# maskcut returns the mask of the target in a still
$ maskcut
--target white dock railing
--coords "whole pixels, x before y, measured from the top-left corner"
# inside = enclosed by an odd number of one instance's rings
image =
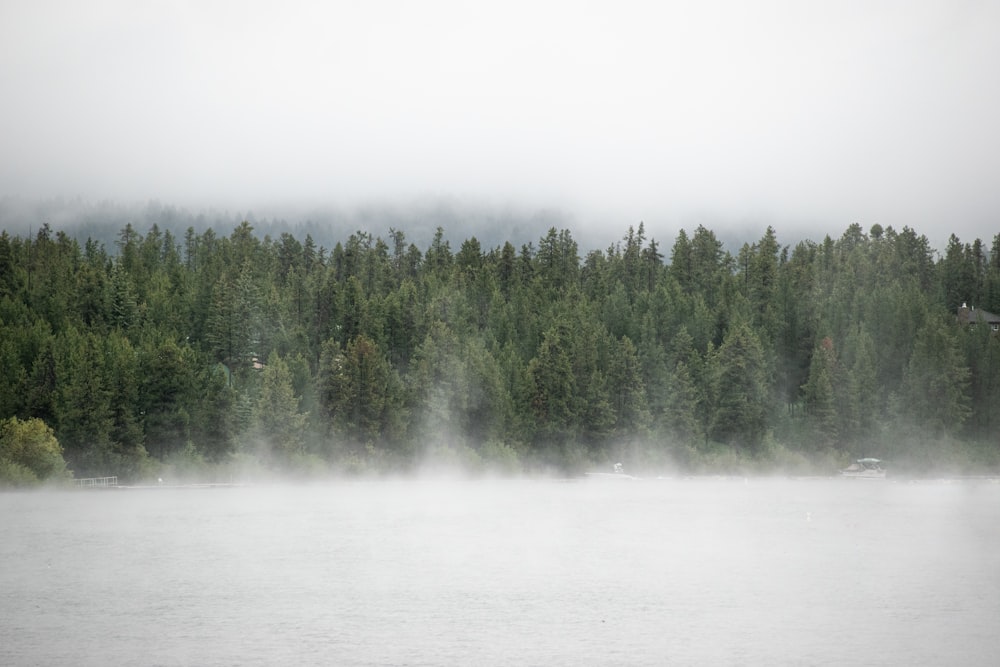
[[[74,480],[74,484],[79,487],[84,487],[88,488],[95,487],[105,488],[118,486],[118,480],[117,476],[112,476],[108,477],[84,478]]]

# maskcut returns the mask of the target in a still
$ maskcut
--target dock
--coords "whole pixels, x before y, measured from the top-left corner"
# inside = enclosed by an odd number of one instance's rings
[[[118,476],[111,476],[107,477],[83,478],[73,480],[74,486],[84,488],[119,488],[118,480]]]
[[[136,490],[158,489],[162,490],[171,489],[199,489],[240,487],[247,486],[247,484],[230,482],[171,484],[119,484],[118,476],[87,478],[73,479],[76,488],[99,489]]]

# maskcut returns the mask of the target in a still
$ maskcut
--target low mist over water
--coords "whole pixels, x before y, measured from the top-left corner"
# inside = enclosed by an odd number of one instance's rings
[[[382,482],[208,489],[124,490],[0,494],[5,539],[0,544],[0,663],[12,665],[285,664],[392,665],[769,664],[992,665],[1000,645],[995,626],[1000,614],[1000,485],[989,481],[916,483],[834,480],[675,479],[626,481]]]

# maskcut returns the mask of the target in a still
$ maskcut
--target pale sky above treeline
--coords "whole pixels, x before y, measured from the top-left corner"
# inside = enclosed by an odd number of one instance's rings
[[[757,2],[510,1],[482,4],[453,0],[344,2],[172,2],[8,0],[0,5],[0,197],[144,201],[152,199],[186,207],[274,210],[443,199],[481,206],[560,211],[581,227],[617,230],[642,221],[661,238],[701,223],[836,236],[852,222],[913,227],[939,244],[953,231],[966,241],[1000,234],[1000,3],[967,1]]]

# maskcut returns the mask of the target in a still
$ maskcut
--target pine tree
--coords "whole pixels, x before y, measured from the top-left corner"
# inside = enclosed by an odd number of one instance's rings
[[[264,448],[264,452],[285,465],[292,464],[305,453],[307,414],[299,411],[299,397],[295,395],[292,384],[292,377],[287,364],[276,352],[272,352],[262,370],[261,382],[256,402],[254,427],[251,438],[258,440],[258,445]]]
[[[573,431],[578,415],[575,408],[577,391],[577,382],[573,371],[568,329],[557,325],[546,332],[536,355],[528,365],[527,371],[531,388],[531,406],[536,422],[538,431],[545,436],[567,435]]]
[[[709,436],[716,441],[755,451],[759,449],[767,430],[770,404],[769,370],[759,339],[744,321],[735,325],[727,334],[718,350],[713,353],[712,378],[715,401],[710,423]]]
[[[838,439],[838,417],[834,387],[834,379],[837,361],[832,340],[825,336],[814,351],[807,383],[802,388],[803,396],[815,444],[821,447],[832,447]]]
[[[939,435],[955,433],[970,416],[969,381],[970,373],[953,333],[945,323],[937,319],[930,319],[917,334],[912,354],[904,375],[901,391],[901,400],[898,410],[903,417],[930,433]]]

